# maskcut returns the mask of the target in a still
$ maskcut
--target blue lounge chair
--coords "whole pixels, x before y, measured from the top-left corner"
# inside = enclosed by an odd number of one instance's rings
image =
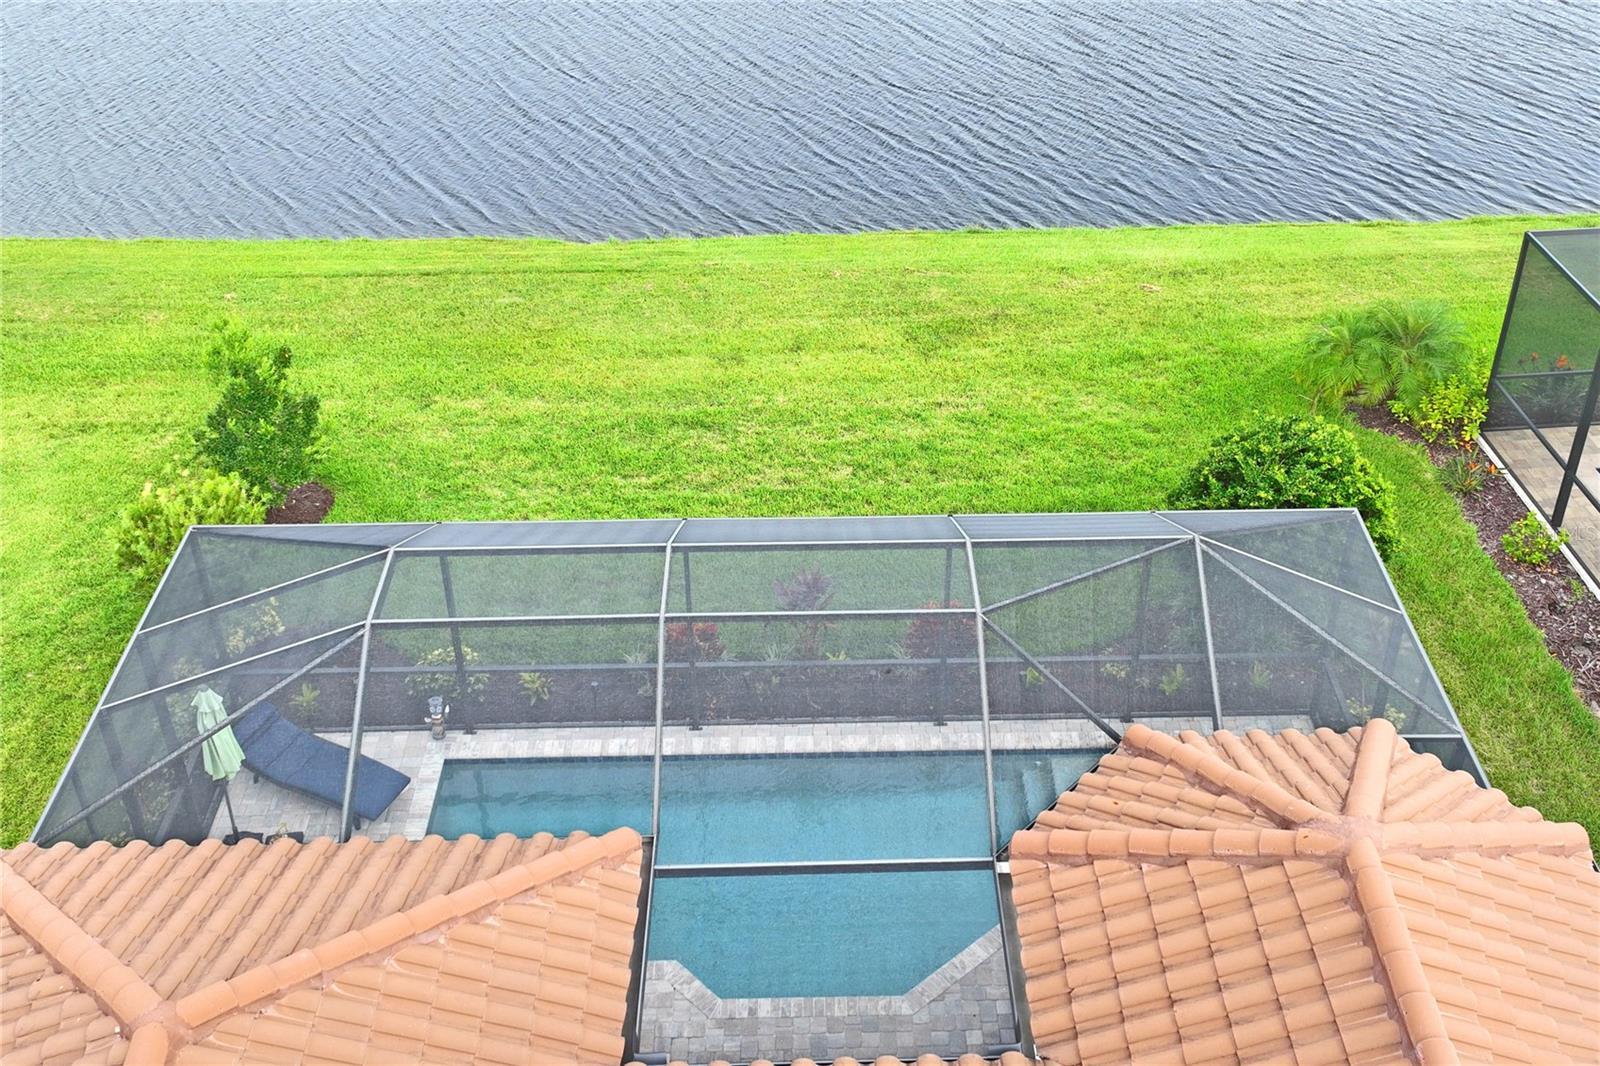
[[[273,704],[264,702],[249,710],[232,729],[245,755],[244,765],[256,775],[336,807],[341,807],[349,749],[311,734],[283,716]],[[352,807],[358,822],[377,820],[412,781],[407,775],[363,754],[358,763]]]

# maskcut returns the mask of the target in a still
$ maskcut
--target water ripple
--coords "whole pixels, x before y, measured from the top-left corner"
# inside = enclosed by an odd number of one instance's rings
[[[537,234],[579,239],[693,234],[1301,219],[1428,218],[1517,211],[1580,211],[1600,208],[1600,4],[1585,2],[1160,2],[1025,4],[881,3],[374,4],[225,2],[208,4],[10,3],[1,7],[0,233],[41,235],[394,236]]]

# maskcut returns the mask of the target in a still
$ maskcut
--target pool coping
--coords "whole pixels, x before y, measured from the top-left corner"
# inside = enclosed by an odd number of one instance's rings
[[[647,961],[645,981],[664,981],[710,1018],[849,1017],[911,1015],[924,1008],[1002,948],[1003,929],[998,923],[904,994],[896,996],[835,996],[722,998],[707,987],[695,974],[676,960]]]

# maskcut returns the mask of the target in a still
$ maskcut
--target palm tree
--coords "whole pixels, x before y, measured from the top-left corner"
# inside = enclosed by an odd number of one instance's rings
[[[1313,412],[1325,401],[1338,405],[1352,397],[1364,406],[1374,406],[1385,398],[1388,390],[1374,391],[1374,382],[1381,386],[1387,375],[1383,349],[1378,341],[1373,317],[1362,311],[1347,309],[1337,312],[1317,325],[1307,342],[1307,357],[1298,375],[1299,382],[1306,388]]]
[[[1391,392],[1402,407],[1412,407],[1435,384],[1463,370],[1471,359],[1464,328],[1443,303],[1423,301],[1400,304],[1380,304],[1373,317],[1375,340],[1382,353],[1384,395]]]

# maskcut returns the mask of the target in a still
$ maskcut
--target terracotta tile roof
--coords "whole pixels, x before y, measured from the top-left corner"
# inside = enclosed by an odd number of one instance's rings
[[[1120,746],[1011,843],[1013,888],[1034,1038],[1043,1057],[1060,1063],[1289,1061],[1303,1063],[1600,1062],[1600,882],[1581,826],[1553,824],[1410,748],[1380,719],[1363,730],[1166,736],[1134,725]]]
[[[119,1031],[119,1023],[60,966],[46,953],[35,947],[8,919],[0,916],[0,1058],[9,1066],[53,1062],[123,1063],[129,1046]]]
[[[27,845],[0,855],[0,902],[5,970],[0,1056],[6,1063],[75,1061],[212,1063],[293,1061],[568,1062],[616,1063],[620,1058],[642,862],[640,837],[626,828],[599,837],[400,840],[222,845],[218,843],[37,848]]]
[[[939,1055],[930,1053],[911,1059],[902,1059],[888,1054],[870,1059],[859,1059],[846,1055],[831,1060],[828,1066],[904,1066],[907,1062],[915,1066],[948,1066],[948,1061]],[[1002,1055],[997,1059],[987,1059],[976,1053],[965,1054],[955,1060],[955,1066],[988,1066],[992,1063],[998,1066],[1032,1066],[1037,1061],[1013,1050]],[[790,1061],[789,1066],[819,1066],[813,1059],[801,1058]],[[748,1066],[775,1066],[770,1060],[758,1059],[752,1061]],[[708,1066],[732,1066],[727,1060],[713,1060]],[[687,1062],[673,1059],[667,1066],[690,1066]],[[644,1063],[634,1062],[627,1066],[644,1066]]]

